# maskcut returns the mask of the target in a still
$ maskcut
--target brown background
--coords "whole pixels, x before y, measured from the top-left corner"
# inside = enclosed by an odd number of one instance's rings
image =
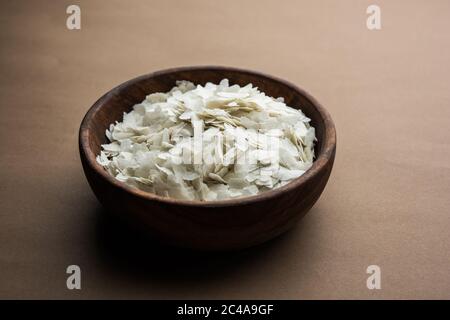
[[[67,1],[2,1],[0,11],[0,109],[0,298],[375,298],[450,298],[450,132],[449,128],[450,110],[450,1],[376,1],[382,10],[382,31],[369,31],[366,27],[366,8],[373,1],[160,1],[76,1],[82,8],[82,30],[69,32],[65,26]],[[333,173],[321,199],[295,229],[279,239],[261,247],[238,253],[208,256],[158,247],[105,215],[84,178],[77,151],[77,131],[83,115],[97,98],[115,85],[141,74],[169,67],[200,64],[219,64],[254,69],[290,80],[312,93],[332,114],[338,131],[338,151]],[[66,266],[76,264],[82,268],[82,291],[66,290]],[[380,265],[382,272],[382,290],[366,289],[366,267],[372,264]]]

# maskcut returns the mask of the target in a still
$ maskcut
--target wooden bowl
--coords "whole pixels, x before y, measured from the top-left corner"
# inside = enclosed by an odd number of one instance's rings
[[[101,97],[88,111],[81,124],[79,135],[79,150],[84,171],[88,181],[97,198],[107,209],[141,225],[152,235],[165,242],[173,245],[204,250],[223,250],[243,248],[262,243],[279,235],[293,226],[317,201],[327,183],[334,161],[336,146],[336,136],[334,124],[328,112],[313,98],[303,90],[288,82],[262,73],[227,67],[201,66],[169,69],[148,74],[128,81],[114,88]],[[282,187],[253,196],[234,199],[207,202],[180,200],[162,197],[133,188],[117,180],[96,163],[96,157],[100,152],[102,144],[107,142],[105,131],[111,123],[122,120],[123,113],[131,110],[134,104],[141,102],[147,94],[154,92],[167,92],[174,86],[176,80],[188,80],[203,85],[207,82],[217,83],[224,78],[228,78],[231,84],[247,85],[251,83],[270,96],[284,98],[287,105],[302,109],[315,128],[318,141],[315,148],[316,159],[312,166],[306,173]]]

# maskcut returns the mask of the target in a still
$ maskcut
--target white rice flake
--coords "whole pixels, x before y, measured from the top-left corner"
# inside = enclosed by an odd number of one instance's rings
[[[314,157],[315,130],[310,124],[310,120],[299,110],[286,105],[282,97],[273,98],[263,93],[251,84],[245,86],[231,85],[227,79],[223,79],[219,84],[208,83],[196,86],[188,81],[177,81],[176,86],[166,93],[158,92],[147,95],[144,101],[134,106],[132,111],[124,114],[122,121],[111,124],[105,133],[109,143],[102,145],[102,149],[96,161],[118,180],[133,187],[162,196],[189,200],[210,201],[249,196],[282,186],[305,173],[312,165]]]

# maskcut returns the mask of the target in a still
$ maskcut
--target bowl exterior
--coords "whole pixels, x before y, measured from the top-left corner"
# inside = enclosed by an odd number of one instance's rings
[[[125,219],[142,226],[162,242],[177,246],[202,250],[226,250],[246,248],[262,243],[276,237],[294,226],[297,221],[305,215],[318,199],[324,189],[330,175],[333,164],[334,156],[333,152],[331,161],[311,178],[297,188],[284,192],[274,198],[264,198],[257,202],[231,206],[186,206],[146,199],[135,195],[116,187],[108,182],[87,164],[86,160],[81,150],[81,157],[85,174],[92,189],[97,198],[107,210],[121,216]]]

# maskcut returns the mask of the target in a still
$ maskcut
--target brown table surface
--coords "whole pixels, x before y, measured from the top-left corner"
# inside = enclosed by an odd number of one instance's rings
[[[373,1],[198,1],[162,1],[75,1],[81,6],[82,30],[70,32],[66,27],[66,8],[71,1],[2,1],[0,7],[0,95],[0,298],[279,298],[298,299],[321,298],[450,298],[450,32],[450,1],[376,1],[381,8],[382,30],[370,32],[366,27],[366,9]],[[304,87],[329,110],[335,122],[338,135],[338,151],[331,178],[322,196],[308,215],[288,234],[261,247],[229,254],[204,255],[168,249],[155,245],[106,215],[89,188],[81,168],[77,146],[79,124],[86,111],[98,97],[117,84],[141,74],[169,67],[212,64],[249,68],[282,77]],[[66,266],[78,264],[82,271],[82,290],[69,291],[66,287]],[[366,268],[373,264],[381,266],[382,290],[368,290]]]

